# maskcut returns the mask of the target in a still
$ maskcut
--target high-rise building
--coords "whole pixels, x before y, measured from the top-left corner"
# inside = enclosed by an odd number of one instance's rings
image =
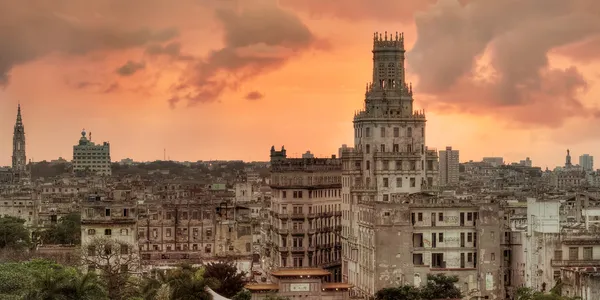
[[[593,171],[593,156],[592,156],[588,154],[584,154],[579,157],[579,164],[584,170],[585,171]]]
[[[14,126],[13,139],[12,171],[13,173],[14,179],[18,181],[27,178],[27,173],[26,146],[25,132],[21,112],[21,108],[19,103],[17,113],[16,122]]]
[[[446,147],[446,150],[441,150],[439,153],[439,166],[440,186],[458,185],[459,180],[459,150],[452,150],[452,147]]]
[[[97,145],[91,141],[91,132],[87,138],[86,136],[86,132],[84,129],[81,134],[82,136],[79,141],[78,145],[73,145],[73,168],[74,172],[89,172],[98,175],[103,175],[110,176],[112,172],[111,169],[110,148],[110,144],[106,142]]]
[[[437,186],[438,162],[437,151],[428,149],[425,145],[426,128],[426,119],[424,111],[414,111],[413,106],[413,96],[412,85],[405,80],[405,59],[404,36],[397,33],[391,36],[376,33],[373,42],[373,73],[372,82],[366,85],[364,108],[354,115],[354,148],[345,149],[342,154],[342,209],[344,217],[342,221],[342,238],[343,252],[342,279],[355,286],[357,293],[371,296],[380,288],[390,286],[390,279],[399,285],[402,275],[393,269],[402,267],[399,249],[403,248],[406,241],[395,226],[389,226],[380,222],[385,218],[402,219],[401,215],[391,215],[394,210],[406,206],[401,199],[403,195],[425,191]]]
[[[532,160],[528,157],[527,156],[525,160],[520,160],[519,165],[527,167],[532,167]]]

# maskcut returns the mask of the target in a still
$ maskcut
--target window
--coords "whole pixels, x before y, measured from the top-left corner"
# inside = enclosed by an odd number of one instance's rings
[[[440,242],[444,242],[444,235],[443,233],[439,233],[438,236],[439,237],[438,240]]]
[[[371,132],[370,127],[366,127],[365,130],[365,135],[366,137],[370,137],[371,136]]]
[[[370,170],[370,161],[367,161],[366,164],[366,170]]]
[[[112,253],[112,249],[110,245],[105,245],[104,250],[105,255],[111,255]]]
[[[122,229],[121,228],[120,233],[122,236],[127,236],[128,234],[128,229]]]
[[[410,178],[410,187],[415,187],[416,185],[416,180],[413,176],[413,178]]]
[[[396,187],[400,188],[401,186],[402,188],[402,179],[403,178],[400,177],[396,178]]]
[[[287,195],[286,191],[282,191],[282,198],[287,198]]]
[[[370,152],[370,146],[368,143],[365,147],[366,149],[366,153],[369,154]]]
[[[381,144],[380,147],[381,152],[385,152],[385,144]]]
[[[110,215],[111,217],[111,210],[107,208],[106,210],[105,208],[105,216],[109,217]]]
[[[95,229],[88,229],[88,235],[95,235],[96,232]]]
[[[120,271],[123,273],[127,273],[128,271],[128,265],[126,264],[124,264],[120,266]]]
[[[124,210],[123,208],[123,217],[128,217],[129,213],[129,209],[125,208]]]
[[[468,253],[467,256],[467,262],[472,262],[473,260],[473,253]]]
[[[438,221],[442,222],[444,220],[444,216],[442,212],[441,212],[439,213],[438,214]]]
[[[383,196],[383,200],[384,202],[388,202],[389,200],[389,195],[388,194],[384,194]]]
[[[382,162],[382,169],[385,170],[389,170],[389,161],[385,160],[383,161]]]
[[[409,127],[407,129],[407,137],[412,137],[412,129],[413,128]]]
[[[124,255],[128,254],[129,250],[128,252],[128,246],[123,244],[121,245],[120,246],[120,252],[123,256]]]
[[[586,260],[592,260],[593,258],[593,247],[584,247],[583,250],[583,259]]]
[[[112,235],[112,230],[110,229],[105,229],[104,234],[105,235],[109,236]]]
[[[423,214],[422,213],[418,213],[418,221],[423,221]]]
[[[470,232],[468,233],[467,234],[467,242],[472,242],[473,238],[473,234]]]
[[[96,255],[95,250],[96,250],[95,246],[88,246],[88,256],[94,256]]]
[[[400,132],[399,127],[394,127],[393,132],[394,137],[399,137],[400,134],[398,133]]]
[[[385,137],[385,127],[381,127],[380,129],[381,133],[381,137]]]
[[[554,260],[556,260],[561,261],[563,258],[563,251],[561,250],[555,250],[554,253]]]
[[[491,255],[490,259],[491,261],[495,261],[495,253],[492,252]]]
[[[389,182],[388,178],[383,178],[383,187],[387,187],[385,188],[389,187]]]
[[[171,237],[172,233],[172,229],[171,228],[167,228],[166,231],[166,237]]]
[[[395,152],[399,152],[399,144],[393,144],[393,150],[391,151]]]
[[[467,213],[467,221],[472,221],[472,213]]]

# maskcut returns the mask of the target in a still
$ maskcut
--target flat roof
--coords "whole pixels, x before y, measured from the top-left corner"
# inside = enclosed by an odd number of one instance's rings
[[[283,276],[281,277],[290,276],[326,276],[331,274],[330,272],[323,269],[317,268],[287,268],[285,269],[280,269],[272,272],[270,273],[274,276]]]

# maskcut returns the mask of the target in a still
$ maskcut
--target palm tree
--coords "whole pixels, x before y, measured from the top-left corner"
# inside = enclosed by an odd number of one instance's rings
[[[35,277],[34,286],[25,296],[25,300],[100,300],[107,299],[106,294],[96,275],[93,273],[82,274],[73,270],[54,270]]]

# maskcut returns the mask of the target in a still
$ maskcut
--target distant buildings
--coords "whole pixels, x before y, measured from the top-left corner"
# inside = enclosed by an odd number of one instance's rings
[[[302,158],[305,159],[307,159],[314,158],[314,154],[313,154],[309,151],[305,152],[307,153],[302,154]]]
[[[503,165],[504,165],[504,159],[501,157],[484,157],[483,160],[484,163],[488,163],[489,164],[493,167],[497,167]]]
[[[80,134],[82,135],[79,141],[78,145],[73,146],[73,168],[74,172],[90,172],[97,175],[111,176],[111,169],[110,146],[108,142],[105,142],[97,145],[91,141],[91,132],[89,135],[89,140],[86,136],[85,130]]]
[[[446,147],[446,150],[439,150],[439,166],[440,186],[448,186],[457,185],[459,181],[459,150],[452,150],[452,147]]]
[[[521,160],[519,163],[519,165],[527,167],[532,167],[532,161],[528,156],[525,160]]]
[[[579,157],[579,164],[583,169],[584,171],[589,172],[594,170],[593,167],[593,156],[592,156],[588,154],[584,154]]]

